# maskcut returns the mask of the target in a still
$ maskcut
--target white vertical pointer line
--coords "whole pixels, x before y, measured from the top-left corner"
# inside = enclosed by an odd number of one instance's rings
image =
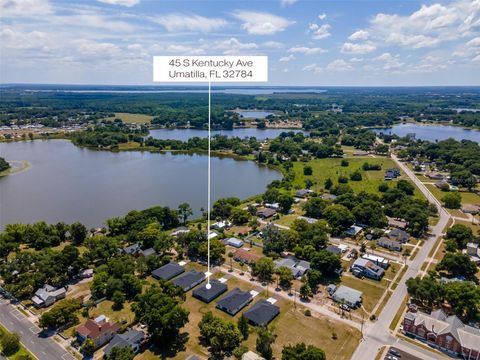
[[[208,196],[207,207],[207,249],[208,247],[207,254],[207,289],[211,288],[210,287],[210,227],[210,213],[211,191],[211,81],[208,82],[208,176],[207,185],[208,189],[207,192]]]

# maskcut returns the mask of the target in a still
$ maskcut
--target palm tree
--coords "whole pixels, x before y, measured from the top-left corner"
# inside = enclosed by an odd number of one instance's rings
[[[229,272],[233,272],[233,260],[234,254],[232,252],[228,252],[228,256],[230,259],[230,268]]]
[[[243,276],[244,274],[244,270],[243,270],[245,266],[244,262],[242,260],[241,262],[240,260],[239,265],[241,269],[241,274],[239,274]]]

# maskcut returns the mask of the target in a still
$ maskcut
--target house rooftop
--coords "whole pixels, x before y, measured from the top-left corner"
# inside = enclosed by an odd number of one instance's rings
[[[362,300],[362,292],[352,288],[342,285],[341,285],[334,291],[333,296],[333,297],[336,301],[340,301],[343,300],[348,304],[359,304]]]
[[[250,264],[255,262],[259,260],[262,256],[259,255],[245,249],[238,249],[234,254],[234,259],[238,261],[242,261]]]
[[[278,306],[272,304],[266,300],[262,299],[253,305],[249,310],[245,311],[244,315],[253,325],[258,326],[266,326],[279,314],[280,310]]]
[[[168,280],[169,280],[181,274],[185,271],[183,267],[177,263],[171,262],[151,272],[152,276],[157,279]]]
[[[205,284],[195,289],[192,293],[193,297],[194,297],[206,303],[209,303],[219,296],[223,293],[227,291],[227,285],[215,279],[211,279],[210,282],[211,288],[207,289]]]
[[[94,340],[98,338],[106,332],[115,332],[120,329],[120,325],[117,323],[113,323],[109,322],[105,316],[98,316],[95,320],[89,319],[82,325],[77,328],[77,332],[83,337],[88,337]]]
[[[135,243],[135,244],[130,245],[124,248],[123,247],[123,251],[127,254],[132,255],[137,254],[140,250],[141,252],[141,248],[139,243]]]
[[[132,329],[128,329],[125,333],[121,334],[115,334],[111,341],[106,347],[104,351],[105,356],[109,355],[113,348],[118,347],[123,348],[130,347],[134,347],[135,345],[139,345],[143,342],[145,338],[145,334],[141,331],[136,330]]]
[[[234,288],[234,289],[230,291],[227,295],[217,302],[217,307],[222,310],[225,311],[231,315],[234,315],[240,311],[244,307],[252,300],[252,295],[248,292],[243,291],[238,288]]]
[[[326,247],[325,250],[331,253],[336,255],[340,255],[342,252],[342,251],[339,247],[332,245],[330,245]]]
[[[150,248],[140,251],[140,255],[145,257],[153,255],[157,254],[156,253],[156,252],[154,248]]]
[[[184,292],[188,291],[202,282],[205,278],[205,274],[202,272],[198,272],[194,270],[192,270],[176,278],[172,281],[173,284],[182,288]]]

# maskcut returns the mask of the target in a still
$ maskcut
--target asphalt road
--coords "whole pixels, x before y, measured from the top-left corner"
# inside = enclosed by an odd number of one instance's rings
[[[14,332],[20,335],[22,344],[40,360],[75,360],[75,358],[51,338],[45,338],[38,335],[40,329],[34,324],[14,306],[7,300],[0,298],[0,323],[7,328],[10,332]]]
[[[439,221],[431,230],[431,234],[414,259],[410,264],[409,267],[381,313],[377,321],[366,329],[364,333],[364,339],[357,348],[351,360],[370,360],[375,357],[380,347],[394,344],[397,339],[389,333],[389,327],[393,319],[397,313],[403,310],[401,307],[403,300],[407,294],[406,280],[417,275],[420,271],[421,267],[438,238],[447,224],[450,217],[449,213],[442,208],[441,204],[430,192],[426,187],[405,164],[401,163],[395,155],[391,157],[415,184],[430,202],[437,206],[440,216]],[[406,342],[402,342],[401,347],[396,343],[395,345],[403,350],[410,349],[422,354],[424,359],[440,359],[432,353],[429,354],[422,348]]]

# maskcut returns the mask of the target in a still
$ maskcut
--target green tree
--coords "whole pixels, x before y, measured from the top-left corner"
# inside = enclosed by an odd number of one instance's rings
[[[474,237],[472,229],[465,225],[461,224],[455,224],[447,230],[446,239],[455,241],[459,249],[464,249],[468,243],[473,241]]]
[[[337,204],[328,206],[325,210],[324,215],[328,222],[330,226],[332,235],[336,236],[340,235],[351,226],[355,223],[355,218],[353,215],[345,206]]]
[[[249,336],[249,328],[248,319],[242,314],[239,318],[237,324],[237,326],[239,330],[243,337],[243,340],[247,340]]]
[[[4,334],[0,341],[0,344],[3,350],[3,352],[6,356],[10,356],[16,353],[20,348],[20,337],[19,335],[15,333],[10,333],[8,332]]]
[[[445,207],[449,209],[457,209],[461,207],[461,200],[462,202],[461,195],[457,192],[450,192],[446,194],[441,199],[444,204]]]
[[[241,225],[246,224],[249,220],[251,216],[249,212],[246,210],[241,209],[237,208],[233,208],[231,212],[231,221],[236,225]]]
[[[188,218],[192,215],[193,215],[193,212],[189,204],[187,203],[183,203],[178,206],[178,212],[181,220],[183,224],[185,224]]]
[[[326,360],[326,356],[324,351],[312,345],[308,345],[308,346],[303,343],[297,343],[299,344],[283,346],[282,355],[282,360]]]
[[[188,321],[189,312],[181,306],[181,302],[185,299],[182,289],[176,287],[169,283],[165,283],[160,286],[155,285],[147,289],[144,293],[137,296],[137,300],[132,306],[137,321],[142,322],[146,324],[149,332],[153,337],[159,341],[163,341],[167,343],[173,343],[178,339],[180,330]]]
[[[108,360],[133,360],[135,356],[135,354],[132,348],[130,347],[121,347],[117,346],[112,348],[109,354],[106,358]]]
[[[276,336],[273,333],[270,328],[266,327],[259,327],[257,331],[258,335],[256,342],[256,349],[260,355],[264,357],[266,360],[270,360],[273,358],[273,354],[272,345],[275,341]]]
[[[279,284],[281,288],[288,291],[290,290],[292,286],[293,276],[291,269],[287,267],[282,267],[277,268],[277,272],[279,277]]]
[[[436,267],[437,271],[446,271],[453,276],[464,276],[468,278],[473,278],[478,270],[476,264],[472,261],[470,259],[469,255],[460,253],[446,253],[442,260],[438,263]]]
[[[51,328],[57,328],[64,325],[71,324],[76,324],[78,321],[77,311],[81,308],[80,300],[76,299],[65,299],[56,303],[51,309],[46,312],[42,314],[39,320],[39,326],[44,329]]]
[[[333,180],[332,182],[331,178],[327,178],[324,182],[324,186],[326,190],[327,190],[331,189],[333,185]]]
[[[322,217],[326,208],[331,204],[330,202],[319,197],[312,197],[305,202],[303,206],[303,210],[305,211],[305,216],[306,216],[318,219]]]
[[[10,165],[4,158],[0,157],[0,172],[4,171],[10,168]]]
[[[126,300],[125,296],[122,292],[117,290],[113,293],[112,298],[113,303],[112,308],[117,311],[122,309],[125,301]]]
[[[313,294],[311,287],[308,282],[306,282],[302,284],[300,288],[300,298],[305,301],[307,301]]]
[[[242,335],[236,325],[213,315],[211,312],[207,312],[202,318],[199,324],[200,333],[205,344],[209,347],[212,354],[219,357],[226,353],[234,350],[241,343]]]
[[[353,172],[350,176],[350,180],[355,181],[361,181],[362,179],[362,175],[360,171],[357,170]]]
[[[288,213],[290,210],[294,201],[294,199],[292,195],[288,194],[281,194],[278,198],[278,202],[280,206],[283,213]]]
[[[81,352],[88,356],[93,356],[93,355],[95,351],[95,345],[93,341],[94,340],[87,338],[89,339],[86,339],[81,347]]]
[[[257,277],[260,282],[269,284],[272,280],[272,277],[274,273],[274,269],[275,267],[272,259],[267,257],[263,257],[253,264],[253,275]]]
[[[83,243],[86,237],[88,232],[86,228],[83,224],[77,222],[70,225],[70,232],[73,244],[79,245]]]
[[[306,164],[303,168],[303,173],[305,176],[309,176],[313,174],[313,171],[311,166],[307,165]]]

